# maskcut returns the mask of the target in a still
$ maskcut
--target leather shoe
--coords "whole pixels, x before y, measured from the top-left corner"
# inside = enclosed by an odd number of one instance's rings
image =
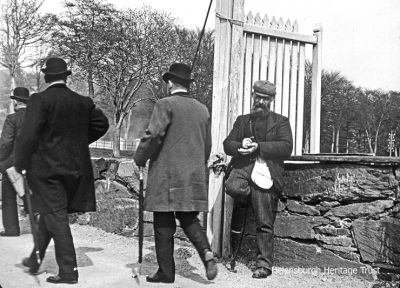
[[[270,269],[263,267],[258,267],[253,273],[252,278],[263,279],[261,278],[266,278],[272,274],[272,271]]]
[[[1,231],[0,234],[1,237],[15,237],[20,236],[20,233],[8,233],[5,231]]]
[[[76,278],[63,278],[58,275],[54,276],[51,276],[46,279],[47,282],[55,284],[62,284],[60,283],[67,284],[74,284],[78,283],[78,279]]]
[[[218,273],[218,270],[216,261],[214,258],[213,252],[209,250],[206,250],[204,254],[204,264],[206,272],[206,276],[208,280],[211,280],[215,279]]]
[[[167,279],[166,277],[162,275],[157,272],[152,276],[147,276],[146,279],[147,282],[158,283],[173,283],[174,281],[174,279],[172,280]]]
[[[31,263],[30,258],[26,257],[27,258],[23,258],[22,263],[22,265],[29,268],[29,270],[28,270],[31,275],[38,275],[39,265],[37,263],[33,264]]]

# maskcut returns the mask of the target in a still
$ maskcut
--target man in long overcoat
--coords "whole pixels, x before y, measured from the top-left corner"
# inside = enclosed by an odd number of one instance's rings
[[[233,169],[226,182],[226,189],[249,189],[249,202],[253,209],[256,221],[256,233],[258,252],[256,269],[253,274],[253,278],[266,278],[272,273],[274,224],[278,200],[284,185],[283,177],[284,165],[283,160],[288,158],[291,154],[293,146],[292,133],[288,118],[269,110],[276,93],[275,85],[267,81],[259,80],[253,84],[253,106],[250,114],[242,115],[237,118],[230,133],[223,142],[225,154],[232,156]],[[269,178],[259,187],[252,180],[251,175],[257,156],[266,161],[269,172]],[[234,209],[232,220],[232,230],[240,231],[243,216],[238,213],[239,209]]]
[[[7,116],[4,123],[0,140],[0,171],[2,174],[2,216],[4,231],[0,232],[0,236],[19,236],[20,232],[20,228],[18,218],[17,194],[6,172],[6,170],[14,165],[14,158],[15,142],[22,125],[23,120],[25,113],[26,103],[29,99],[29,90],[24,87],[18,87],[13,90],[13,95],[9,97],[13,100],[14,108],[16,112]]]
[[[206,106],[191,98],[189,92],[189,86],[192,81],[190,67],[181,63],[174,63],[163,76],[163,80],[167,83],[170,95],[158,101],[155,105],[146,134],[141,140],[134,157],[136,164],[142,167],[146,165],[146,161],[150,159],[149,171],[144,205],[146,211],[154,211],[154,228],[157,259],[159,267],[157,272],[152,276],[147,277],[148,282],[172,283],[175,279],[175,265],[173,256],[174,246],[174,234],[176,230],[175,217],[180,221],[180,225],[198,252],[205,266],[208,280],[216,278],[217,268],[210,245],[197,217],[200,212],[208,211],[208,194],[206,184],[206,164],[211,150],[210,117]]]
[[[38,247],[42,260],[49,243],[52,237],[55,245],[55,255],[59,270],[58,275],[48,277],[47,281],[53,283],[77,283],[78,279],[76,256],[68,218],[68,212],[80,212],[95,211],[96,205],[95,201],[94,180],[89,149],[88,145],[105,134],[108,128],[108,120],[101,110],[97,108],[89,97],[84,97],[66,87],[66,79],[71,73],[67,68],[66,62],[60,58],[49,58],[46,62],[46,67],[42,69],[45,80],[50,85],[45,91],[32,95],[28,103],[21,133],[17,139],[15,167],[21,170],[26,169],[28,182],[33,194],[32,201],[34,212],[39,214],[38,229]],[[32,251],[31,256],[23,260],[23,265],[29,267],[31,273],[36,273],[39,268],[35,259],[35,255]]]

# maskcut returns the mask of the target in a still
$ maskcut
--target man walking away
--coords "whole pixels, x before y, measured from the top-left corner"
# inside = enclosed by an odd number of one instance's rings
[[[174,248],[174,234],[176,230],[176,218],[178,219],[183,230],[195,247],[205,267],[207,279],[212,280],[217,276],[217,266],[207,238],[199,222],[198,213],[208,211],[208,194],[206,184],[206,162],[210,154],[211,148],[210,119],[207,107],[190,97],[189,86],[192,81],[190,67],[181,63],[174,63],[163,76],[163,80],[167,83],[170,96],[158,101],[155,105],[146,134],[141,140],[134,157],[136,164],[142,167],[146,166],[146,161],[150,158],[150,163],[145,201],[145,211],[154,211],[154,229],[157,260],[159,268],[155,274],[146,278],[147,282],[173,283],[175,279],[175,265],[173,256]]]
[[[0,232],[0,236],[6,237],[9,236],[20,236],[20,229],[18,217],[17,194],[6,172],[6,170],[14,165],[14,158],[15,142],[18,134],[21,128],[25,112],[26,104],[29,99],[29,90],[24,87],[18,87],[13,90],[13,95],[9,97],[11,98],[16,112],[7,116],[4,123],[0,140],[0,171],[2,174],[2,216],[4,231]]]
[[[97,109],[90,97],[84,97],[66,87],[67,76],[71,75],[64,60],[59,58],[49,58],[46,62],[46,67],[42,69],[45,80],[50,85],[45,91],[32,95],[28,104],[21,132],[17,140],[15,165],[17,169],[26,170],[28,183],[32,192],[32,203],[34,212],[39,214],[38,229],[38,249],[42,260],[51,238],[54,242],[56,260],[59,267],[58,275],[48,277],[47,281],[51,283],[66,283],[73,284],[78,282],[78,274],[75,250],[68,220],[68,213],[94,211],[96,207],[93,174],[88,144],[98,139],[105,134],[108,128],[108,120],[101,110]],[[29,267],[30,273],[35,274],[39,269],[33,251],[29,258],[23,259],[23,265]]]

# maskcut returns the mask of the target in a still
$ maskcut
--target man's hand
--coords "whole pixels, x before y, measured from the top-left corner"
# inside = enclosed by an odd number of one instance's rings
[[[248,149],[253,142],[254,141],[250,138],[244,138],[242,141],[242,147],[240,148]]]
[[[240,148],[238,149],[238,153],[242,154],[243,155],[248,155],[254,153],[258,148],[258,143],[254,142],[251,142],[248,146],[248,148]],[[249,139],[248,137],[247,139]]]

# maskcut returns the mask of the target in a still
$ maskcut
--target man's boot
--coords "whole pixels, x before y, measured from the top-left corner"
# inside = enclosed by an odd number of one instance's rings
[[[218,273],[218,270],[216,260],[215,260],[213,252],[210,250],[206,249],[203,253],[202,257],[203,263],[205,267],[206,272],[206,276],[208,280],[212,280],[215,279]]]

